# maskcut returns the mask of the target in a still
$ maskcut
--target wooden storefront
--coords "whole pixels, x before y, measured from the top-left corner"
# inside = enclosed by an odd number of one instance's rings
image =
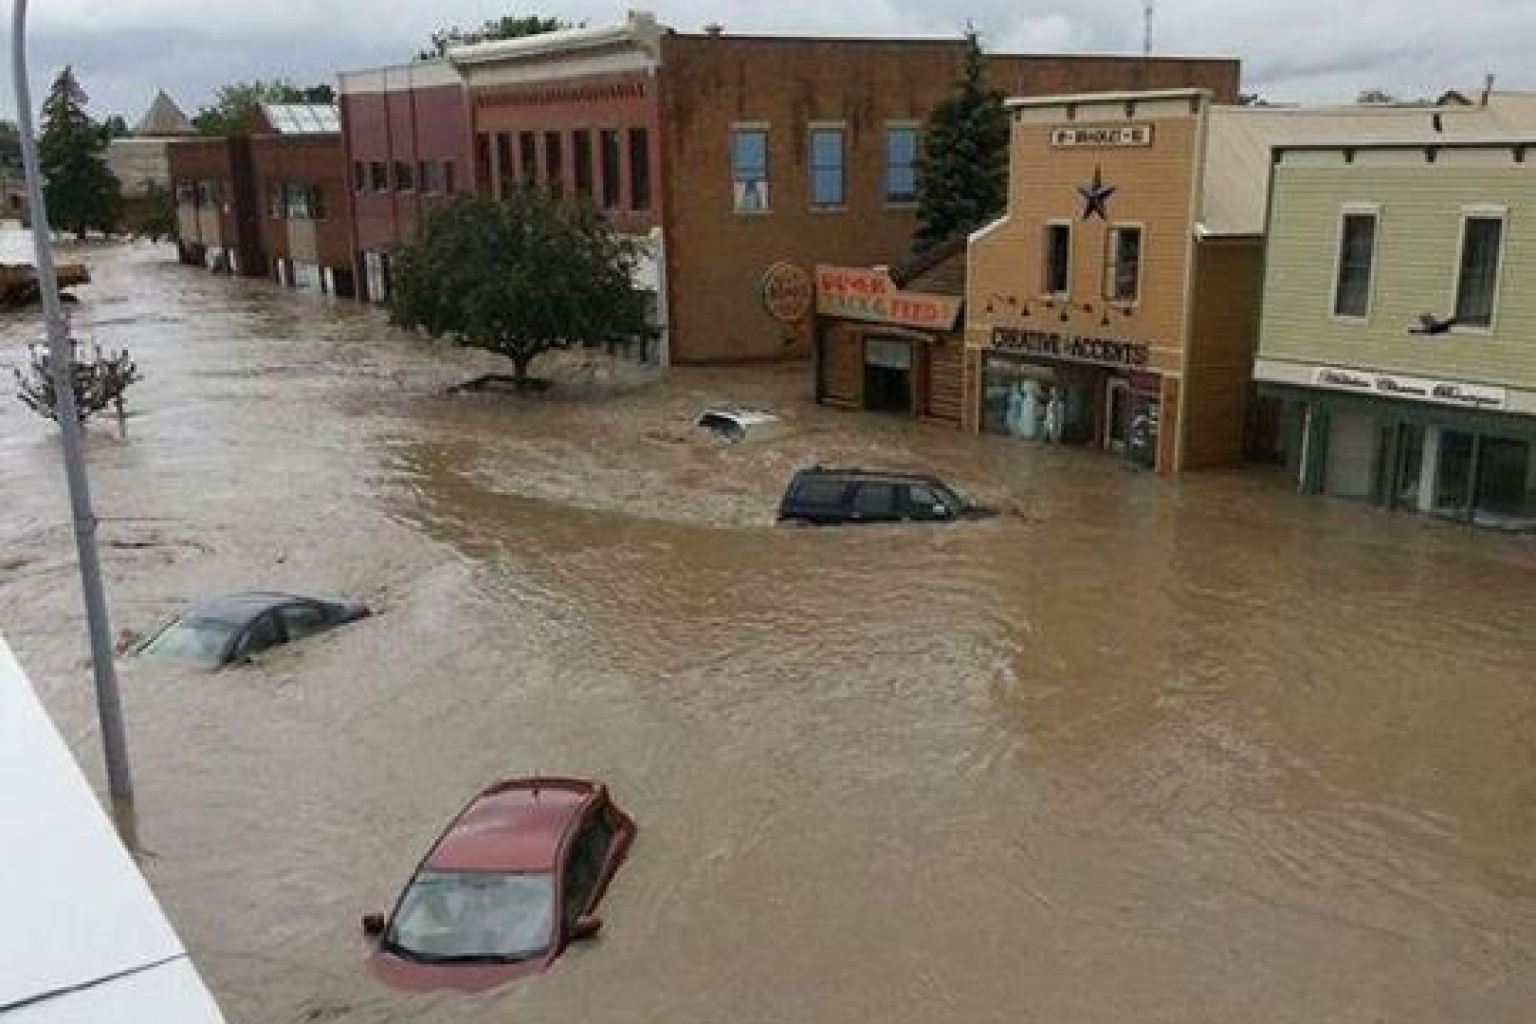
[[[897,413],[960,427],[963,409],[964,338],[959,323],[964,281],[964,250],[952,245],[920,262],[896,269],[817,267],[816,394],[819,403],[846,408]]]

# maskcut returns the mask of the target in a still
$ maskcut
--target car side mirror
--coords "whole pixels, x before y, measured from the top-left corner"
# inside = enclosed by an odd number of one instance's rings
[[[385,930],[385,916],[381,913],[375,912],[363,915],[361,919],[361,927],[364,934],[371,938],[380,936]]]
[[[579,917],[571,928],[569,937],[572,942],[588,940],[596,936],[602,928],[603,923],[601,918],[595,915],[584,915]]]

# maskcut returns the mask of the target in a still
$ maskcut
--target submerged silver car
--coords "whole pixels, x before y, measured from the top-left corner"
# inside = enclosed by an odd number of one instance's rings
[[[191,663],[208,669],[246,660],[268,648],[305,637],[369,615],[369,610],[361,601],[330,601],[277,592],[252,592],[217,598],[198,604],[155,634],[137,649],[147,656]]]

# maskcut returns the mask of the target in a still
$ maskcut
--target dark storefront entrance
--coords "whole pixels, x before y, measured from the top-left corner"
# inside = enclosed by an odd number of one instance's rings
[[[913,410],[912,391],[912,344],[906,340],[880,337],[866,337],[864,345],[864,385],[863,400],[865,409],[910,415]]]
[[[1369,502],[1384,507],[1493,528],[1525,532],[1536,531],[1536,422],[1527,417],[1390,400],[1379,400],[1271,387],[1265,393],[1284,400],[1288,463],[1301,491]]]

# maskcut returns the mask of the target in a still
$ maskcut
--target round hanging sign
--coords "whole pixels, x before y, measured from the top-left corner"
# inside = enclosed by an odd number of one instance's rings
[[[814,283],[809,273],[799,266],[792,263],[781,261],[770,265],[764,272],[762,278],[762,297],[764,306],[769,315],[782,323],[793,324],[805,320],[809,315],[814,305]]]

